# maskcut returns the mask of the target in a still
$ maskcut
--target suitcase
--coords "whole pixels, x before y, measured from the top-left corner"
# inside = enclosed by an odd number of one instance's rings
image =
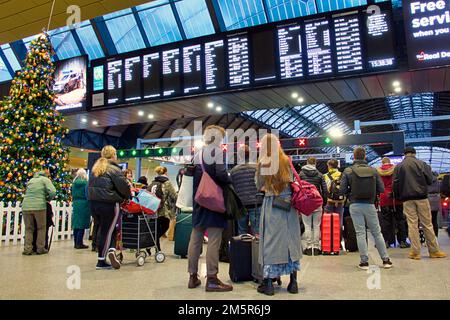
[[[188,253],[188,249],[190,238],[192,231],[192,214],[188,213],[180,213],[177,217],[175,228],[175,232],[174,239],[175,243],[174,248],[174,253],[182,258],[186,258]]]
[[[249,281],[253,280],[252,273],[252,242],[254,237],[248,234],[246,234],[231,238],[229,244],[229,274],[231,281],[236,282]]]
[[[352,217],[348,216],[344,218],[344,234],[343,234],[345,245],[345,249],[349,252],[357,252],[358,250],[356,232],[353,224]]]
[[[263,270],[262,265],[260,265],[258,261],[259,259],[259,239],[253,237],[251,245],[252,253],[252,277],[255,282],[261,283],[263,279]]]
[[[340,215],[336,213],[331,213],[325,212],[322,219],[321,230],[322,253],[325,255],[338,255],[340,251]]]

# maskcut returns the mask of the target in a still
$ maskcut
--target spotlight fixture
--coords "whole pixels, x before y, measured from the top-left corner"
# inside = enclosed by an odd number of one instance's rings
[[[143,115],[144,117],[144,111],[140,111],[139,110],[138,115],[142,117]]]
[[[402,88],[400,87],[395,87],[394,90],[395,93],[399,93],[402,92]]]
[[[293,92],[291,95],[291,96],[293,99],[297,99],[299,96],[300,95],[296,92]]]
[[[400,85],[400,81],[396,80],[394,82],[393,80],[392,86],[395,87],[400,87],[401,83]]]
[[[336,138],[343,136],[343,134],[342,130],[338,127],[332,127],[328,132],[331,137]]]
[[[303,97],[299,97],[297,101],[298,101],[299,104],[303,104],[304,102],[304,98]]]
[[[99,124],[98,121],[95,120],[91,123],[95,126],[97,126]]]
[[[81,121],[82,123],[86,123],[89,121],[85,118],[82,118]]]
[[[148,119],[154,119],[154,115],[153,114],[149,114],[148,117]]]
[[[210,109],[214,108],[214,104],[211,102],[210,101],[207,105],[208,108]]]
[[[223,110],[221,106],[217,106],[215,110],[218,112],[221,112]]]

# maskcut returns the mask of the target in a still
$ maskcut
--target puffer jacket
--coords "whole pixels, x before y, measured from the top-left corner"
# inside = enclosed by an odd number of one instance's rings
[[[120,167],[117,163],[110,161],[107,169],[105,173],[98,177],[93,176],[89,179],[88,194],[88,200],[109,203],[120,203],[127,199],[129,199],[131,195],[131,191],[130,186]]]
[[[401,201],[394,199],[392,186],[393,182],[393,176],[395,165],[391,164],[383,164],[381,167],[377,168],[377,170],[382,180],[385,187],[384,192],[380,194],[380,206],[392,206],[401,204]]]
[[[234,167],[230,172],[233,183],[234,189],[238,195],[243,205],[248,208],[254,208],[255,205],[260,206],[262,205],[262,197],[256,197],[258,192],[256,186],[255,178],[256,172],[256,165],[250,164],[242,164]]]
[[[314,185],[322,196],[324,200],[324,202],[326,202],[327,196],[327,186],[323,176],[322,173],[319,172],[315,166],[311,165],[306,165],[304,166],[303,166],[299,174],[299,175],[301,179]]]
[[[332,179],[331,178],[334,180],[341,180],[342,174],[338,169],[329,169],[328,173],[324,175],[323,175],[327,190],[327,195],[330,191]],[[337,205],[344,204],[345,200],[345,197],[344,199],[339,201],[337,200],[327,199],[327,204],[330,205]]]
[[[393,189],[396,198],[403,201],[414,200],[420,200],[427,199],[428,195],[428,185],[431,185],[433,179],[431,167],[422,161],[413,156],[406,156],[402,162],[395,167],[393,178]]]

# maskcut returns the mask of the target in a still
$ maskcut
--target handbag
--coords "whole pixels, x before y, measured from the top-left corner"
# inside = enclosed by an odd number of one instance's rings
[[[180,188],[179,189],[176,203],[176,207],[180,209],[183,212],[193,212],[193,177],[194,173],[193,173],[195,166],[189,166],[186,168],[186,172],[183,176]]]
[[[161,204],[161,199],[159,198],[155,195],[144,189],[141,189],[139,193],[136,198],[137,198],[138,202],[141,207],[143,212],[147,214],[152,215],[158,212],[159,209]]]
[[[209,175],[206,171],[204,167],[203,160],[203,156],[201,153],[200,158],[200,162],[202,170],[202,177],[195,196],[195,202],[199,204],[200,206],[215,212],[222,213],[226,213],[225,203],[224,198],[224,194],[222,188],[216,184],[216,183]]]
[[[285,197],[277,196],[278,197],[274,197],[272,205],[274,208],[281,209],[281,210],[289,212],[291,210],[292,204],[290,199]]]
[[[295,179],[291,184],[292,196],[291,201],[292,205],[297,211],[299,213],[309,216],[316,210],[323,205],[323,201],[322,197],[319,192],[315,186],[301,179],[296,171],[290,158],[289,159],[290,165],[294,175]]]

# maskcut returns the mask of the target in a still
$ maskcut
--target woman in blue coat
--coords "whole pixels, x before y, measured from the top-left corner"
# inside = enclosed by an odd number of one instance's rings
[[[87,172],[83,169],[79,169],[74,180],[72,187],[73,208],[72,223],[72,227],[74,234],[74,245],[75,249],[86,249],[89,247],[83,243],[83,239],[84,235],[86,229],[90,228],[90,222],[91,218],[88,200],[87,199],[87,192],[86,192],[88,183],[87,178]]]

